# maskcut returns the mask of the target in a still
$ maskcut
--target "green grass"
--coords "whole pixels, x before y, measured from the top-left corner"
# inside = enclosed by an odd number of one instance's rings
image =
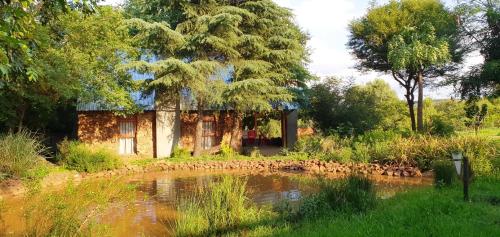
[[[59,164],[68,169],[75,170],[81,172],[87,172],[92,173],[107,170],[113,170],[122,166],[122,162],[119,156],[113,151],[100,147],[94,148],[86,144],[84,144],[74,141],[69,141],[65,140],[58,145],[59,151],[57,158]]]
[[[48,169],[47,165],[42,155],[46,150],[45,146],[42,144],[34,134],[27,131],[22,131],[18,133],[9,133],[4,135],[0,135],[0,180],[8,178],[20,178],[27,179],[38,178],[38,176],[43,175],[40,171]]]
[[[464,202],[460,185],[456,184],[449,188],[437,189],[430,187],[399,194],[390,199],[380,201],[377,207],[371,211],[359,214],[346,212],[342,213],[335,213],[313,220],[309,219],[295,224],[284,223],[278,226],[266,225],[259,226],[250,232],[248,236],[500,236],[500,179],[482,179],[477,181],[471,186],[472,196],[472,202]]]
[[[261,221],[267,218],[262,215],[266,212],[255,207],[249,200],[247,196],[246,184],[247,180],[229,176],[223,176],[219,182],[213,181],[205,188],[200,189],[196,195],[182,200],[178,208],[180,214],[175,224],[175,228],[176,236],[202,236],[219,235],[251,226],[256,221]]]
[[[100,216],[112,205],[126,205],[131,204],[135,197],[135,187],[116,180],[101,180],[99,181],[85,181],[78,185],[70,183],[61,190],[47,191],[36,191],[31,193],[25,197],[24,217],[26,222],[26,228],[22,236],[112,236],[113,231],[112,227],[99,223]]]

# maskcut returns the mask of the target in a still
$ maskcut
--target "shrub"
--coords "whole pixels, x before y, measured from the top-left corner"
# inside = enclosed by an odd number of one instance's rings
[[[190,158],[191,156],[191,152],[188,150],[184,148],[179,147],[175,147],[173,150],[171,157],[171,158],[186,159]]]
[[[105,170],[110,170],[118,168],[122,165],[120,158],[113,152],[107,149],[103,148],[91,148],[87,145],[74,141],[63,140],[58,146],[59,152],[57,157],[58,163],[66,168],[74,170],[81,172],[91,172],[89,173],[97,172]]]
[[[18,133],[10,133],[0,136],[0,180],[4,178],[15,177],[29,178],[30,174],[38,167],[45,165],[44,159],[42,155],[46,150],[45,146],[36,138],[34,134],[27,131],[22,131]]]
[[[496,159],[498,159],[498,150],[494,141],[490,139],[484,137],[472,136],[462,136],[454,139],[450,141],[449,150],[450,155],[452,151],[461,151],[469,160],[471,164],[473,171],[475,175],[489,175],[493,173],[494,169],[493,165]]]
[[[236,154],[236,153],[232,147],[226,143],[222,143],[220,153],[222,157],[227,158],[231,158],[235,156]]]
[[[181,213],[175,224],[175,231],[177,236],[196,236],[219,235],[241,226],[245,225],[258,214],[259,210],[249,204],[246,192],[246,180],[223,175],[221,182],[212,182],[205,188],[200,189],[196,195],[189,199],[181,200],[178,210]]]
[[[379,142],[372,144],[370,147],[370,156],[372,160],[378,161],[382,161],[387,159],[387,158],[392,156],[392,153],[391,146],[390,142]]]
[[[34,193],[26,197],[26,207],[24,215],[26,219],[26,232],[23,236],[111,236],[109,227],[97,222],[100,215],[104,213],[111,203],[116,204],[131,204],[135,194],[133,186],[112,180],[105,181],[86,181],[77,186],[70,184],[65,187],[62,191],[54,191],[39,193]]]
[[[271,138],[281,137],[281,123],[279,120],[271,119],[265,122],[264,123],[264,124],[259,127],[259,132],[265,136],[265,137],[270,139]]]
[[[303,218],[316,218],[332,211],[343,212],[363,212],[373,208],[376,204],[376,196],[373,184],[368,178],[359,176],[350,176],[341,180],[327,180],[321,179],[319,180],[320,192],[309,196],[303,199],[296,213],[292,215],[294,220],[299,220]]]
[[[362,135],[358,136],[356,139],[358,142],[370,144],[374,144],[386,141],[390,141],[402,136],[396,132],[394,131],[374,130],[373,130],[366,132]]]
[[[319,136],[309,136],[301,138],[295,143],[294,150],[298,152],[302,152],[310,154],[315,154],[321,152],[322,149],[321,144],[321,137]]]
[[[433,166],[434,168],[434,181],[437,187],[444,186],[451,186],[456,175],[456,171],[453,162],[449,160],[442,160],[438,161],[435,161]]]
[[[322,182],[321,185],[322,192],[324,192],[328,203],[333,210],[344,211],[362,212],[370,209],[374,207],[376,203],[376,197],[374,187],[372,181],[365,177],[359,176],[348,176],[350,177],[337,182]]]
[[[357,143],[357,142],[353,144],[353,153],[352,160],[356,162],[367,163],[370,161],[370,147],[367,145],[363,143]]]
[[[453,125],[450,121],[446,121],[440,116],[433,116],[431,119],[431,123],[428,129],[429,133],[432,135],[448,137],[454,134],[455,133],[455,129]]]
[[[352,161],[352,157],[353,153],[351,148],[349,147],[343,147],[330,153],[325,154],[322,158],[328,161],[333,161],[341,163],[347,163]]]

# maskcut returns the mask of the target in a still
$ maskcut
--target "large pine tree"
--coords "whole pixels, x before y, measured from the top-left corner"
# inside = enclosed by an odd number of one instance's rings
[[[293,96],[289,88],[303,86],[309,75],[305,68],[308,54],[305,46],[307,37],[293,22],[293,16],[289,10],[281,7],[269,0],[255,1],[190,1],[186,0],[168,1],[154,0],[156,1],[130,0],[125,7],[131,16],[144,20],[132,19],[131,23],[142,47],[149,53],[159,56],[161,60],[151,63],[140,61],[131,65],[134,69],[145,72],[153,72],[156,77],[147,84],[175,93],[183,89],[190,90],[196,101],[198,116],[194,152],[195,156],[201,154],[202,118],[203,112],[208,106],[225,105],[235,110],[232,137],[232,145],[236,146],[236,132],[240,129],[242,113],[246,111],[269,110],[273,108],[271,104],[291,101]],[[230,84],[221,84],[217,76],[222,69],[231,71],[229,78]]]

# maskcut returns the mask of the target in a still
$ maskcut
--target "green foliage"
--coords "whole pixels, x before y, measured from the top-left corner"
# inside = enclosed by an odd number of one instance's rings
[[[459,184],[439,191],[429,187],[416,189],[412,191],[399,193],[395,197],[379,201],[374,209],[363,214],[341,213],[336,213],[322,217],[303,221],[296,225],[285,224],[269,228],[266,235],[291,237],[300,236],[364,236],[368,235],[375,236],[403,236],[409,233],[416,236],[425,231],[425,235],[440,236],[448,236],[452,233],[467,236],[489,236],[500,231],[500,227],[495,224],[500,216],[500,209],[498,205],[492,204],[495,197],[500,197],[498,186],[499,179],[486,180],[482,179],[474,182],[471,187],[474,191],[472,195],[472,202],[464,202],[462,190]]]
[[[281,136],[281,124],[279,120],[271,119],[269,120],[264,122],[264,124],[260,126],[258,131],[263,134],[266,138],[280,138]]]
[[[115,180],[104,180],[102,181],[86,181],[78,185],[75,185],[71,183],[59,191],[49,191],[38,193],[33,193],[25,198],[26,208],[24,213],[26,226],[26,236],[112,236],[112,227],[99,223],[99,218],[112,205],[122,205],[131,204],[135,196],[134,187]]]
[[[69,11],[64,14],[56,14],[52,16],[44,24],[40,24],[38,20],[33,20],[27,28],[31,32],[24,35],[31,38],[28,49],[30,61],[27,65],[12,65],[18,72],[10,71],[8,80],[0,79],[1,86],[0,91],[0,129],[5,130],[27,127],[34,130],[40,129],[59,132],[62,127],[70,131],[72,125],[67,116],[62,119],[58,119],[63,112],[59,110],[74,111],[77,101],[82,103],[93,102],[113,108],[120,108],[126,110],[133,110],[137,109],[130,96],[130,92],[137,88],[129,73],[117,70],[118,65],[136,56],[136,49],[132,47],[127,29],[123,27],[123,17],[120,12],[109,7],[96,7],[99,13],[90,15],[79,11]],[[36,19],[37,10],[45,8],[46,3],[33,8]],[[24,58],[17,59],[27,62]],[[62,2],[66,5],[66,1],[55,1]]]
[[[171,157],[171,158],[184,159],[189,159],[191,156],[191,152],[188,150],[184,148],[179,147],[175,147],[173,150]]]
[[[467,73],[457,79],[455,78],[449,81],[459,87],[459,91],[462,97],[467,99],[477,97],[485,96],[498,97],[500,94],[500,88],[498,78],[500,71],[500,33],[499,29],[500,17],[499,0],[465,0],[460,2],[454,9],[456,14],[460,16],[460,29],[463,33],[462,39],[469,43],[468,51],[479,51],[485,59],[483,63],[474,67]]]
[[[434,162],[433,166],[434,174],[434,181],[435,183],[438,187],[443,186],[451,186],[453,182],[456,178],[456,172],[455,167],[452,161],[450,160],[439,160]]]
[[[367,163],[371,161],[370,152],[370,148],[368,145],[361,143],[353,143],[353,149],[352,160],[358,163]]]
[[[11,133],[0,135],[0,180],[13,177],[18,178],[37,178],[32,176],[37,172],[34,170],[37,170],[43,166],[46,166],[43,156],[46,150],[44,146],[34,134],[24,130],[18,133]]]
[[[221,143],[221,148],[220,152],[222,157],[227,158],[233,158],[236,154],[235,150],[228,144],[227,143],[223,143],[222,145]]]
[[[249,205],[246,187],[246,180],[232,177],[233,176],[223,176],[220,182],[210,182],[206,188],[200,189],[198,193],[193,198],[181,200],[179,207],[180,217],[176,220],[175,229],[177,236],[195,236],[220,235],[226,232],[248,225],[250,220],[258,219],[260,211],[256,207]]]
[[[399,100],[396,94],[389,86],[389,85],[381,80],[377,80],[364,85],[344,85],[341,80],[334,78],[329,78],[324,82],[318,83],[313,85],[308,93],[310,106],[306,108],[309,118],[310,116],[324,133],[330,130],[337,130],[343,132],[340,134],[347,135],[353,129],[356,134],[361,134],[373,129],[393,130],[403,126],[405,122],[404,111],[405,110],[404,103]]]
[[[455,16],[438,0],[400,0],[398,1],[391,1],[382,5],[372,4],[365,16],[351,22],[349,28],[351,33],[348,46],[359,61],[357,66],[360,68],[392,73],[394,80],[405,89],[405,96],[411,121],[412,130],[416,129],[413,107],[415,103],[414,93],[417,87],[417,80],[423,82],[423,77],[436,77],[447,71],[454,71],[455,67],[447,67],[448,62],[459,63],[463,57],[460,42],[458,29],[455,23]],[[418,94],[423,98],[423,88]],[[418,113],[420,122],[420,113]]]
[[[116,153],[105,148],[94,148],[84,144],[74,141],[63,140],[58,146],[59,152],[57,157],[58,163],[63,166],[63,167],[81,172],[87,172],[91,173],[98,172],[106,170],[110,170],[118,168],[122,165],[120,158]]]
[[[464,110],[465,110],[465,114],[467,119],[466,122],[466,126],[473,127],[476,132],[476,133],[483,123],[488,112],[488,105],[483,103],[480,108],[478,104],[478,99],[476,98],[472,98],[474,99],[469,99],[466,103]]]
[[[336,136],[330,136],[326,137],[314,136],[302,138],[297,141],[295,149],[297,154],[304,154],[311,158],[319,158],[330,161],[334,161],[343,163],[354,162],[363,162],[363,163],[375,161],[382,163],[398,164],[402,163],[414,165],[423,170],[431,170],[433,161],[448,159],[451,157],[451,152],[459,150],[468,154],[475,173],[481,175],[491,174],[493,170],[492,165],[498,152],[496,146],[495,140],[483,137],[470,136],[442,137],[415,135],[407,137],[403,137],[393,132],[374,131],[353,139],[343,138]]]
[[[438,116],[433,116],[435,117],[431,117],[430,127],[428,128],[428,132],[432,135],[449,137],[450,136],[455,134],[455,129],[452,124],[451,124],[442,117]]]
[[[439,38],[436,36],[435,27],[429,23],[425,23],[419,26],[407,27],[401,32],[394,36],[389,43],[388,60],[395,71],[405,70],[412,71],[421,71],[428,67],[435,66],[440,66],[450,61],[450,55],[449,46],[446,37]]]

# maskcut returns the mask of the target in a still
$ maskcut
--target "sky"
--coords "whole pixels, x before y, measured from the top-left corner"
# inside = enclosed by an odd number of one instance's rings
[[[349,22],[364,15],[371,0],[273,0],[279,5],[291,9],[295,16],[296,23],[306,32],[310,35],[310,40],[307,45],[311,52],[309,68],[309,71],[322,78],[326,76],[337,76],[347,78],[354,78],[354,82],[358,84],[362,84],[378,78],[384,79],[397,93],[401,99],[404,95],[404,90],[388,75],[382,73],[372,72],[367,72],[363,73],[353,68],[356,63],[355,59],[350,53],[346,45],[349,36],[348,27]],[[450,98],[453,93],[452,88],[441,87],[435,88],[428,87],[424,91],[424,96],[436,99]],[[481,58],[476,55],[466,62],[466,65],[473,65],[481,62]],[[105,0],[103,4],[119,5],[125,0]],[[452,0],[446,0],[447,4],[451,4]],[[386,2],[386,0],[379,0],[378,3]]]

